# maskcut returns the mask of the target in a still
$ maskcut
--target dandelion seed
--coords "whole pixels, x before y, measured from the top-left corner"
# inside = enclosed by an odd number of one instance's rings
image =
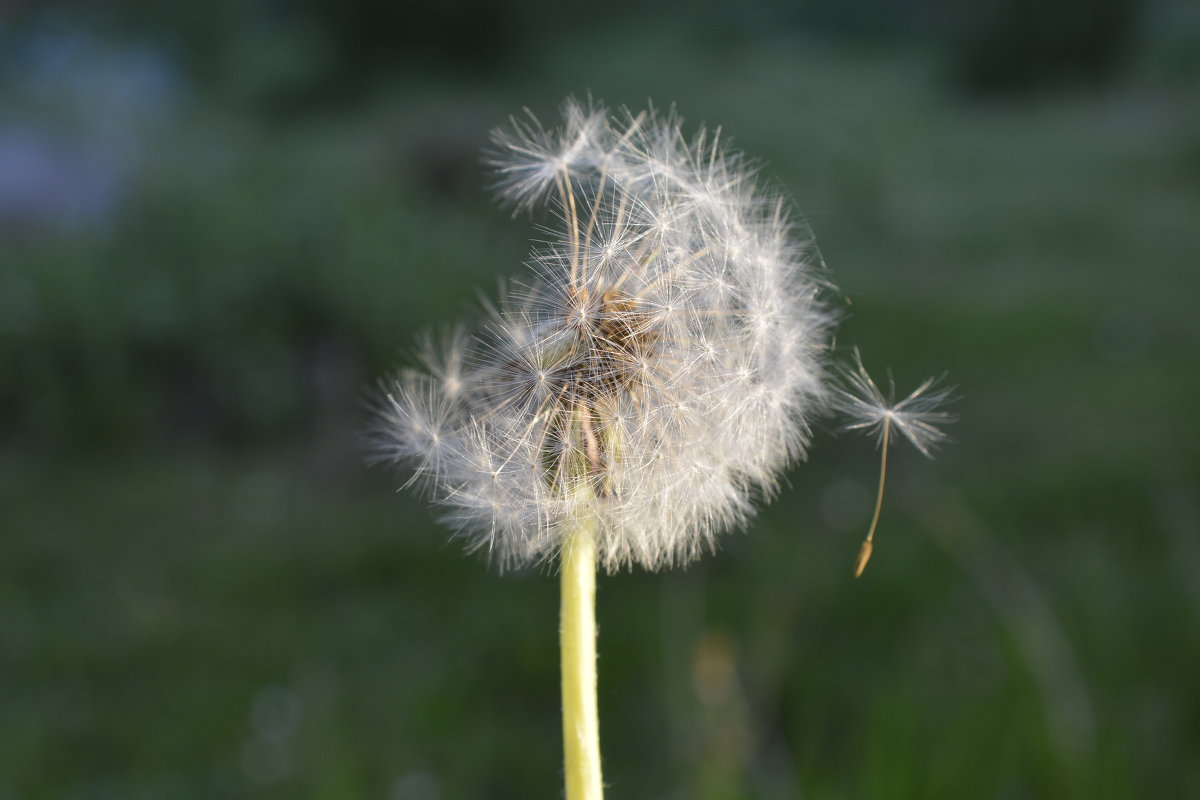
[[[926,457],[932,457],[933,450],[949,437],[937,426],[952,423],[957,416],[942,410],[953,398],[954,387],[939,387],[939,379],[928,378],[903,400],[895,402],[895,386],[889,379],[889,392],[886,398],[865,369],[859,351],[854,351],[856,367],[844,372],[845,387],[837,388],[837,407],[849,420],[840,428],[845,431],[861,431],[876,435],[881,454],[881,464],[877,496],[871,523],[856,560],[855,577],[861,576],[873,552],[874,536],[880,516],[887,471],[887,459],[891,431],[893,427]]]

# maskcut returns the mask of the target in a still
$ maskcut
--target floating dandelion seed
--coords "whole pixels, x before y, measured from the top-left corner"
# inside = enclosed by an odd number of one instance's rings
[[[494,132],[489,160],[500,199],[517,213],[545,204],[557,221],[528,260],[531,276],[509,283],[474,336],[459,328],[420,344],[424,370],[406,370],[387,384],[376,418],[375,458],[411,465],[414,477],[445,509],[445,520],[503,567],[558,558],[562,587],[561,631],[565,771],[568,800],[602,796],[595,697],[594,581],[597,565],[609,571],[636,564],[652,570],[687,562],[712,549],[719,532],[742,525],[754,513],[754,501],[774,494],[782,470],[805,455],[812,421],[835,409],[850,415],[850,428],[878,431],[884,448],[880,502],[890,428],[894,425],[926,455],[942,436],[934,425],[947,419],[936,407],[946,396],[929,383],[898,404],[887,403],[860,365],[840,390],[828,374],[834,316],[822,298],[835,295],[811,239],[781,196],[756,185],[752,164],[723,146],[720,129],[685,139],[675,112],[612,113],[597,102],[566,101],[561,129],[547,130],[531,113]]]
[[[891,432],[894,428],[926,457],[932,457],[934,449],[949,437],[937,426],[952,423],[957,416],[942,410],[953,398],[954,387],[940,387],[938,379],[928,378],[906,397],[898,402],[894,400],[895,388],[889,377],[889,392],[886,398],[865,369],[857,348],[854,353],[856,367],[845,372],[845,386],[837,389],[837,407],[849,420],[840,428],[844,431],[862,431],[875,434],[881,453],[881,466],[876,502],[871,523],[856,560],[855,577],[861,576],[872,554],[874,535],[880,516],[887,470],[887,458]]]

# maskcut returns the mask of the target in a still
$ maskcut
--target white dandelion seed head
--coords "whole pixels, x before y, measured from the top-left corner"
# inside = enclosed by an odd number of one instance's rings
[[[586,519],[596,532],[598,561],[609,571],[637,564],[652,570],[687,562],[712,549],[719,533],[744,524],[754,513],[755,501],[773,493],[783,469],[805,455],[812,421],[840,402],[862,428],[884,404],[868,391],[860,406],[833,391],[826,366],[834,317],[822,299],[832,287],[817,267],[811,239],[779,195],[759,188],[746,158],[725,148],[719,129],[685,138],[674,111],[611,112],[598,103],[567,100],[560,128],[547,129],[530,114],[493,133],[489,159],[502,202],[519,211],[544,205],[553,217],[548,239],[530,255],[528,275],[510,282],[473,337],[457,330],[425,342],[421,357],[426,370],[404,372],[389,385],[377,421],[377,457],[413,466],[415,477],[445,509],[446,520],[503,567],[554,558],[566,533]],[[925,452],[936,442],[932,394],[918,394],[888,408],[897,427]]]

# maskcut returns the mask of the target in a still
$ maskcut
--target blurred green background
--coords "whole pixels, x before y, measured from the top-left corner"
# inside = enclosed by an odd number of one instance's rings
[[[676,103],[689,122],[719,124],[803,210],[851,307],[838,344],[860,346],[872,371],[893,370],[901,390],[945,370],[962,391],[955,442],[934,463],[897,449],[874,561],[860,582],[849,574],[871,510],[878,459],[867,440],[819,431],[812,456],[750,530],[686,571],[604,577],[599,584],[601,730],[611,798],[1200,798],[1200,314],[1200,13],[1190,1],[989,0],[980,4],[853,2],[646,5],[624,0],[576,13],[546,1],[437,3],[80,1],[0,4],[0,798],[549,798],[561,796],[556,637],[557,585],[549,568],[501,576],[451,542],[423,501],[395,491],[402,477],[361,464],[362,394],[387,369],[406,362],[419,329],[469,315],[502,274],[519,272],[534,227],[491,206],[478,157],[489,129],[526,105],[549,122],[564,95],[589,91],[613,104]]]

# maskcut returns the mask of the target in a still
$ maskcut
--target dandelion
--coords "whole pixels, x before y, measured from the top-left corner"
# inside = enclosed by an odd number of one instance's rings
[[[755,496],[772,494],[782,469],[805,453],[811,420],[825,411],[831,398],[825,367],[833,318],[820,297],[828,281],[808,263],[813,244],[790,218],[782,198],[757,191],[745,162],[723,151],[716,133],[683,140],[677,118],[652,111],[620,119],[600,106],[567,101],[564,128],[551,134],[530,118],[495,134],[491,157],[501,198],[516,210],[546,201],[559,225],[529,259],[530,276],[510,284],[474,338],[457,331],[422,344],[423,371],[406,371],[391,385],[381,421],[377,455],[414,464],[415,481],[428,487],[473,549],[484,549],[502,568],[556,557],[569,533],[585,522],[593,528],[597,560],[609,572],[635,563],[651,570],[688,562],[714,546],[716,534],[747,521]]]
[[[560,129],[548,130],[530,114],[493,133],[489,158],[499,199],[516,213],[546,206],[555,221],[528,260],[529,275],[509,282],[474,336],[457,329],[421,344],[422,370],[407,370],[390,382],[377,419],[376,457],[407,464],[472,550],[482,550],[502,568],[557,559],[562,583],[562,665],[567,798],[601,797],[595,694],[594,582],[597,566],[609,572],[634,565],[652,570],[686,563],[714,548],[718,534],[746,523],[757,500],[772,496],[784,468],[806,455],[812,421],[848,401],[832,387],[829,362],[834,315],[824,300],[833,288],[815,256],[813,242],[781,196],[757,186],[752,164],[723,145],[720,129],[685,138],[674,111],[612,112],[598,103],[567,100]],[[918,416],[909,425],[920,436]]]

